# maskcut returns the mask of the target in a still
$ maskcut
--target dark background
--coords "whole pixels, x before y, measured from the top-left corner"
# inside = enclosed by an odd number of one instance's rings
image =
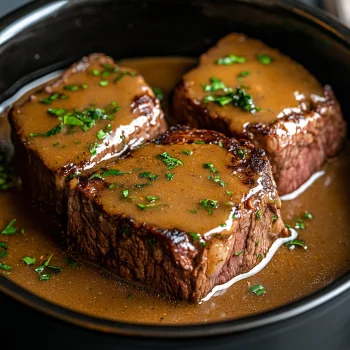
[[[7,13],[17,8],[22,5],[27,3],[31,1],[32,0],[0,0],[0,16],[2,16]],[[302,2],[306,2],[305,3],[314,5],[321,6],[322,1],[320,0],[302,0]]]

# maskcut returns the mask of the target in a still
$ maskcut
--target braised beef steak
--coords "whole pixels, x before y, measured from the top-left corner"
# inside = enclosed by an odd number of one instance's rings
[[[29,99],[14,106],[8,115],[12,128],[12,139],[15,146],[15,161],[25,189],[35,199],[60,214],[64,211],[63,207],[64,191],[67,181],[78,174],[87,174],[106,162],[118,157],[126,151],[135,147],[147,140],[155,137],[165,130],[166,126],[160,106],[151,89],[140,75],[134,71],[117,65],[111,58],[100,54],[92,54],[69,68],[58,81],[48,85],[31,95]]]
[[[345,138],[346,128],[339,105],[330,87],[323,88],[311,74],[303,67],[278,51],[267,46],[258,40],[250,39],[240,34],[232,34],[219,41],[217,45],[201,56],[199,66],[185,75],[175,91],[172,104],[171,123],[179,123],[198,128],[204,128],[216,130],[230,136],[249,139],[255,146],[263,148],[270,161],[275,180],[280,194],[288,193],[296,189],[318,170],[328,157],[334,156],[340,149]]]
[[[269,163],[263,150],[257,148],[247,141],[236,141],[214,131],[190,129],[185,127],[173,128],[156,139],[132,151],[125,157],[89,176],[76,178],[71,182],[68,201],[68,217],[67,244],[72,252],[111,271],[124,279],[145,285],[161,293],[182,300],[199,301],[211,291],[214,286],[226,282],[235,276],[251,269],[264,257],[272,243],[280,236],[287,234],[280,216],[280,202]]]

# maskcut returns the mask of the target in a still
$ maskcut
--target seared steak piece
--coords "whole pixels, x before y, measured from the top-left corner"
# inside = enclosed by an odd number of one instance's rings
[[[288,193],[296,189],[318,170],[328,157],[334,156],[341,148],[345,139],[346,127],[340,108],[331,88],[327,85],[324,89],[308,71],[288,57],[256,40],[248,38],[240,34],[231,34],[223,39],[213,48],[201,56],[199,66],[185,75],[175,91],[172,106],[171,122],[189,125],[193,127],[213,129],[229,136],[249,139],[255,146],[263,148],[270,161],[275,180],[280,194]]]
[[[12,139],[15,146],[15,162],[25,190],[36,200],[60,215],[64,212],[64,194],[67,181],[78,174],[88,174],[105,162],[118,157],[126,151],[133,148],[165,131],[166,126],[158,100],[142,77],[132,70],[116,65],[111,58],[100,54],[92,54],[69,68],[58,81],[48,85],[31,95],[29,99],[14,106],[8,115],[12,128]]]
[[[68,248],[82,257],[109,270],[126,280],[140,283],[165,295],[188,301],[199,301],[209,293],[215,285],[224,283],[236,276],[251,269],[264,257],[272,243],[279,237],[288,234],[280,216],[280,202],[272,176],[269,162],[263,150],[254,147],[251,143],[228,138],[217,132],[176,127],[170,130],[154,141],[147,143],[116,162],[88,177],[80,177],[71,181],[68,202],[68,221],[67,238]]]

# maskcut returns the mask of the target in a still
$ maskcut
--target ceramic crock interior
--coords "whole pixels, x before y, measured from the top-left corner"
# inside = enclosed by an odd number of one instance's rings
[[[325,15],[299,4],[296,8],[293,1],[208,1],[172,1],[152,0],[148,1],[128,0],[76,1],[56,1],[36,2],[4,18],[0,24],[0,63],[1,70],[0,89],[0,102],[9,97],[23,85],[36,78],[51,71],[61,68],[91,52],[103,52],[117,59],[128,57],[179,55],[197,57],[211,46],[221,37],[231,32],[237,31],[262,40],[270,46],[276,47],[304,65],[324,84],[328,83],[332,85],[342,105],[345,117],[350,114],[350,105],[347,94],[350,89],[350,80],[343,77],[350,76],[350,32],[344,27]],[[336,295],[335,290],[343,291],[350,286],[344,284],[349,280],[349,276],[345,276],[332,286],[296,304],[257,316],[231,322],[238,330],[242,330],[242,325],[250,323],[250,327],[257,325],[270,317],[288,317],[287,312],[291,313],[307,303],[315,303],[315,298],[322,298],[326,301],[325,295]],[[25,302],[29,295],[6,281],[7,290],[12,288],[12,295]],[[43,301],[40,308],[58,317],[60,308]],[[100,323],[104,321],[84,316],[84,322]],[[70,321],[79,317],[77,313],[64,312]],[[39,16],[28,15],[33,11],[41,11],[41,15],[49,14],[39,21]],[[120,323],[107,322],[103,327],[121,327]],[[39,298],[31,297],[31,305],[38,303]],[[25,15],[25,21],[12,23],[19,20]],[[25,30],[18,30],[24,22]],[[54,6],[54,13],[49,9]],[[12,26],[9,32],[8,25]]]

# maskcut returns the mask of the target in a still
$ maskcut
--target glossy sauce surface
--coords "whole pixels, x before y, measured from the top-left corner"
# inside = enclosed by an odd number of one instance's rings
[[[203,86],[210,85],[210,79],[214,77],[219,79],[229,88],[241,87],[247,94],[251,95],[255,106],[262,109],[251,114],[240,108],[234,106],[230,103],[224,106],[220,106],[213,102],[204,103],[210,115],[217,114],[230,121],[231,129],[240,134],[243,130],[246,123],[269,123],[275,120],[282,111],[287,108],[299,107],[300,103],[305,101],[305,106],[309,105],[311,94],[323,96],[323,88],[315,78],[303,67],[277,50],[269,47],[255,39],[248,38],[240,34],[232,34],[219,41],[219,43],[200,58],[199,66],[188,73],[184,77],[185,85],[188,92],[187,97],[194,100],[196,104],[203,103],[203,99],[209,95],[224,95],[223,89],[212,92],[205,92]],[[217,64],[218,60],[228,56],[233,55],[245,60],[241,63],[234,63],[229,65]],[[273,60],[268,64],[262,64],[257,55],[263,55]]]
[[[15,107],[13,116],[22,132],[22,136],[26,141],[28,146],[40,155],[45,165],[50,169],[55,171],[69,164],[77,164],[80,171],[87,167],[91,167],[99,156],[105,149],[122,143],[122,138],[132,133],[137,126],[142,126],[147,120],[146,116],[138,115],[133,112],[135,98],[147,93],[153,96],[151,88],[147,85],[142,77],[134,72],[111,64],[109,59],[105,59],[108,63],[92,62],[80,63],[68,77],[64,77],[62,82],[57,83],[48,88],[31,95],[28,100],[22,102]],[[64,124],[62,131],[48,137],[42,136],[33,137],[32,134],[44,134],[60,125],[59,115],[53,115],[49,110],[62,111],[62,115],[77,110],[81,112],[89,108],[96,109],[103,109],[103,118],[96,121],[95,125],[87,130],[83,130],[83,126],[78,124]],[[104,138],[98,137],[98,131],[105,131]],[[50,102],[50,96],[58,95],[57,99]],[[155,120],[159,115],[159,111],[154,111]]]
[[[163,145],[149,144],[132,152],[130,156],[118,161],[113,165],[107,168],[105,172],[118,171],[125,174],[120,176],[104,176],[107,186],[97,191],[98,201],[110,215],[121,215],[130,216],[140,222],[145,222],[160,229],[176,229],[186,232],[194,232],[202,234],[227,223],[226,229],[229,229],[232,223],[232,207],[241,203],[244,196],[248,196],[249,192],[260,189],[255,178],[255,184],[249,186],[242,183],[239,174],[233,174],[226,166],[230,164],[233,156],[226,149],[214,144],[189,144]],[[165,153],[183,163],[170,170],[159,156]],[[216,201],[218,208],[211,209],[211,215],[201,204],[201,200],[210,199]],[[212,180],[214,176],[219,177],[222,185]],[[206,168],[204,164],[212,164],[211,168]],[[224,227],[218,231],[227,231]],[[166,179],[170,175],[172,179]],[[181,215],[173,215],[177,212]],[[93,182],[91,187],[95,188]],[[191,154],[183,153],[185,151]]]
[[[56,228],[47,222],[46,215],[28,207],[28,203],[15,192],[0,192],[0,228],[5,227],[13,217],[17,219],[18,232],[13,236],[0,235],[0,240],[8,244],[8,255],[0,261],[12,266],[12,272],[0,271],[5,276],[21,286],[53,302],[85,313],[116,320],[141,323],[175,324],[200,323],[236,318],[274,308],[300,298],[328,284],[350,268],[350,219],[348,212],[350,201],[348,181],[346,175],[350,170],[350,147],[324,166],[326,173],[307,190],[296,199],[282,203],[282,212],[284,220],[287,224],[295,225],[295,218],[300,217],[306,210],[312,213],[313,220],[305,220],[306,230],[299,230],[299,238],[305,240],[308,250],[296,247],[293,251],[283,246],[264,270],[258,274],[235,284],[225,293],[199,305],[189,305],[170,301],[150,294],[120,281],[115,277],[97,268],[78,262],[76,268],[67,258],[67,253],[55,234]],[[131,60],[124,63],[140,72],[152,87],[160,87],[169,92],[183,71],[193,65],[193,61],[186,59],[172,58]],[[34,268],[45,261],[53,253],[52,264],[63,268],[62,272],[52,277],[49,281],[40,281]],[[249,292],[248,287],[258,283],[266,287],[266,295],[258,297]],[[34,266],[28,266],[20,260],[27,256],[35,257],[37,261]],[[23,236],[20,232],[21,227],[25,228]],[[5,125],[0,127],[5,131]],[[166,77],[164,71],[168,72]]]

